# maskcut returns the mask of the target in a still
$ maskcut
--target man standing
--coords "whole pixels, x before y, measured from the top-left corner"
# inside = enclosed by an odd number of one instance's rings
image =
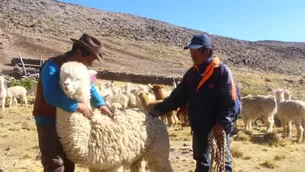
[[[41,161],[45,172],[73,172],[75,168],[75,164],[66,158],[56,132],[56,106],[66,111],[73,112],[77,111],[90,118],[93,112],[84,104],[68,98],[61,89],[59,83],[59,78],[60,68],[63,63],[70,61],[76,61],[82,63],[87,66],[90,67],[95,59],[101,62],[102,55],[100,51],[101,49],[101,42],[95,38],[85,33],[84,33],[79,40],[70,38],[74,43],[71,51],[59,56],[49,58],[43,65],[40,70],[40,75],[37,87],[37,92],[34,106],[33,115],[35,118],[38,134],[39,146],[41,154]],[[91,103],[94,108],[98,108],[101,112],[106,114],[111,117],[113,116],[112,112],[105,105],[104,99],[100,95],[92,83],[91,90]]]
[[[195,172],[208,172],[210,168],[210,164],[208,138],[208,134],[213,130],[216,137],[221,136],[223,132],[226,132],[226,136],[228,151],[230,150],[229,135],[233,128],[233,123],[236,119],[240,103],[238,99],[239,95],[234,79],[230,70],[225,64],[221,63],[218,57],[213,57],[213,52],[210,39],[207,35],[202,34],[193,36],[190,44],[183,49],[190,49],[190,53],[194,64],[184,75],[181,83],[172,91],[171,95],[158,105],[155,108],[151,113],[152,116],[157,117],[175,109],[189,102],[189,119],[193,136],[193,156],[196,161],[196,167]],[[232,168],[231,163],[227,161],[226,166],[226,171],[231,172]],[[228,156],[226,160],[230,160]]]

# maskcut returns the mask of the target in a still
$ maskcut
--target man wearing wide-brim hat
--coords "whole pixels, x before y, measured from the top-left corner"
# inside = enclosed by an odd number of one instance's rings
[[[59,141],[56,132],[55,122],[56,112],[56,107],[60,108],[66,111],[73,112],[77,111],[88,117],[92,117],[92,111],[84,104],[68,98],[60,88],[59,79],[60,68],[63,63],[70,61],[76,61],[82,63],[87,66],[92,66],[93,61],[97,60],[102,63],[102,55],[101,51],[102,45],[100,41],[91,35],[85,33],[78,39],[72,39],[73,43],[72,49],[64,54],[56,57],[51,57],[44,63],[40,69],[40,75],[37,87],[37,92],[34,105],[33,115],[35,118],[38,134],[39,146],[41,154],[41,161],[45,172],[53,172],[58,171],[73,172],[75,169],[75,164],[66,158],[65,154]],[[92,83],[91,90],[91,98],[92,106],[98,109],[103,113],[111,117],[113,116],[112,112],[107,107],[104,101]]]

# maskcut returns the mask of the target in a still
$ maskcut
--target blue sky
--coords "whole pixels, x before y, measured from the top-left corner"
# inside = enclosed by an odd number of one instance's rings
[[[262,40],[277,40],[282,41],[305,42],[305,0],[217,0],[188,0],[190,1],[182,0],[110,0],[61,0],[64,2],[69,2],[107,11],[114,12],[121,12],[164,21],[173,24],[203,31],[213,34],[251,41]]]

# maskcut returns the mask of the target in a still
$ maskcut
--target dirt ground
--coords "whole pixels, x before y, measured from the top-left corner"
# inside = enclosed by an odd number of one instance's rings
[[[303,172],[305,167],[304,163],[305,159],[304,153],[305,151],[305,147],[304,143],[299,144],[291,141],[286,141],[280,140],[280,143],[270,146],[262,139],[262,135],[266,128],[260,124],[254,128],[252,135],[247,135],[240,131],[238,134],[231,137],[232,143],[232,147],[231,152],[234,158],[233,160],[234,172],[246,172],[250,171],[255,172],[263,172],[267,171],[274,172],[288,172],[292,171],[297,172]],[[13,109],[7,108],[0,121],[0,168],[5,172],[38,172],[42,170],[42,167],[40,163],[36,129],[31,113],[33,106],[31,103],[28,108],[19,106]],[[169,129],[171,142],[171,150],[170,159],[175,172],[190,172],[194,170],[195,161],[192,158],[192,153],[190,129],[186,127],[177,126]],[[274,127],[274,129],[278,137],[281,135],[282,129]],[[88,170],[78,165],[76,171],[83,172]],[[243,125],[243,121],[238,120],[238,129],[242,129]],[[295,130],[293,130],[293,134],[295,134]]]

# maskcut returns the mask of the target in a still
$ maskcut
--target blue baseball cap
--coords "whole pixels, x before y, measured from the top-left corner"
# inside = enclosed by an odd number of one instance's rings
[[[198,49],[203,47],[208,48],[212,48],[210,38],[205,34],[200,34],[193,36],[193,37],[191,41],[191,44],[183,48],[186,49]]]

